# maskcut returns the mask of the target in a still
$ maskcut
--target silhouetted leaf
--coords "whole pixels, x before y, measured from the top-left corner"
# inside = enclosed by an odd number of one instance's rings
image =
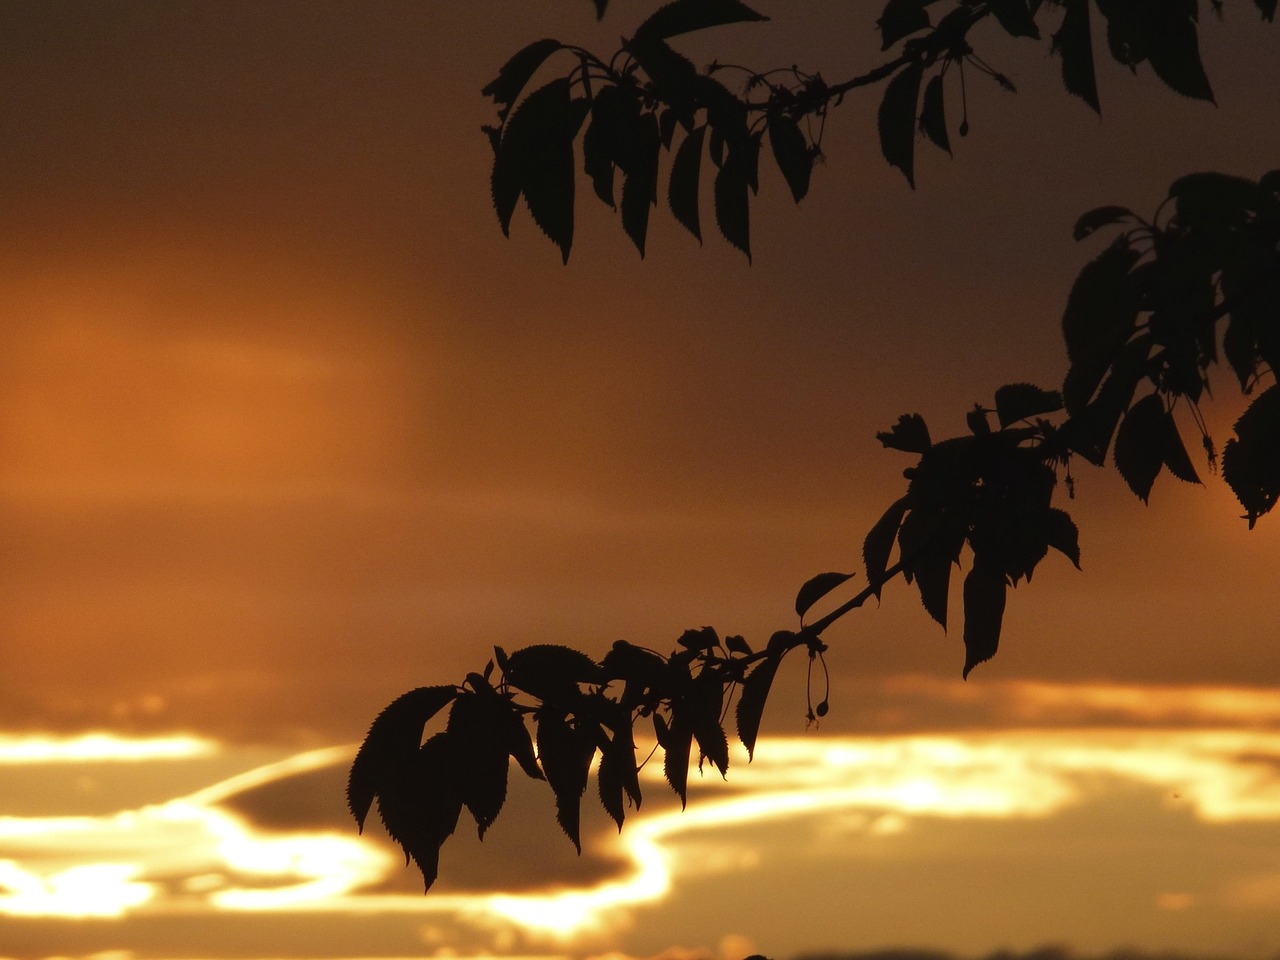
[[[976,665],[992,658],[997,651],[1006,599],[1007,585],[1002,575],[976,563],[965,578],[963,590],[965,618],[964,629],[964,642],[966,650],[966,657],[962,675],[965,679]]]
[[[543,708],[536,713],[538,756],[547,780],[555,795],[558,822],[580,854],[580,802],[586,787],[591,760],[596,750],[595,733],[581,721],[570,722],[562,712]]]
[[[720,724],[720,715],[722,711],[724,687],[718,674],[712,671],[705,670],[693,679],[687,696],[676,703],[675,721],[689,725],[700,752],[699,768],[703,757],[710,761],[722,775],[726,775],[729,762],[727,738]]]
[[[1277,0],[1254,0],[1255,4],[1258,8],[1264,19],[1268,21],[1273,21],[1275,17],[1277,6]]]
[[[374,797],[388,780],[394,778],[402,768],[411,764],[418,754],[426,723],[459,694],[456,686],[431,686],[417,688],[397,697],[374,720],[356,755],[349,773],[347,797],[349,807],[361,831]]]
[[[919,414],[901,415],[893,427],[888,431],[877,432],[876,438],[886,447],[913,453],[923,454],[930,449],[931,443],[928,430],[924,420]]]
[[[547,38],[536,41],[523,48],[510,58],[500,70],[499,75],[482,89],[482,95],[490,97],[503,108],[499,110],[499,116],[504,120],[525,86],[548,57],[564,47],[559,41]]]
[[[1118,223],[1126,219],[1136,219],[1136,215],[1127,208],[1122,206],[1109,205],[1095,208],[1082,215],[1075,223],[1072,234],[1074,240],[1079,241],[1090,235],[1100,228]]]
[[[713,627],[705,626],[700,628],[685,630],[677,640],[677,644],[689,650],[698,652],[715,648],[720,643],[718,635]]]
[[[1062,76],[1065,88],[1071,93],[1080,97],[1096,112],[1101,112],[1096,83],[1089,18],[1089,0],[1063,0],[1065,12],[1060,28],[1052,37],[1052,49],[1062,57]]]
[[[1070,447],[1096,465],[1102,464],[1120,419],[1129,406],[1138,383],[1143,379],[1152,338],[1147,332],[1125,344],[1115,356],[1107,376],[1091,401],[1085,391],[1092,388],[1082,384],[1082,376],[1094,377],[1094,372],[1083,363],[1072,366],[1063,385],[1064,399],[1070,397],[1067,407],[1075,406],[1076,412],[1064,427],[1070,431]]]
[[[1021,420],[1053,412],[1062,409],[1063,403],[1061,395],[1058,391],[1044,390],[1030,384],[1020,383],[1001,386],[995,393],[995,402],[997,417],[1002,428]]]
[[[405,851],[406,863],[412,858],[423,875],[424,889],[429,890],[437,876],[439,849],[455,829],[463,803],[453,781],[452,753],[446,733],[438,733],[429,739],[396,769],[394,778],[384,785],[378,796],[379,814],[388,833]]]
[[[1069,515],[1060,509],[1050,508],[1045,514],[1045,529],[1047,545],[1064,554],[1080,570],[1080,554],[1078,542],[1078,529]]]
[[[622,189],[621,216],[623,227],[643,258],[645,251],[645,244],[650,207],[656,203],[658,166],[658,154],[660,143],[657,119],[653,113],[643,114],[636,132],[635,150],[631,164],[626,171]]]
[[[738,0],[674,0],[656,11],[636,29],[636,37],[655,37],[664,39],[684,33],[732,23],[752,21],[766,21],[770,18],[756,12]]]
[[[606,11],[608,0],[593,0],[594,5],[596,10],[597,20],[602,19]]]
[[[787,183],[795,202],[800,202],[808,192],[814,159],[804,135],[794,119],[784,114],[774,114],[770,117],[768,129],[771,147],[774,158]]]
[[[672,163],[668,187],[668,204],[675,219],[691,233],[701,244],[700,222],[698,198],[700,184],[700,164],[706,130],[706,125],[700,125],[685,137],[676,152]]]
[[[752,652],[751,647],[743,637],[739,635],[731,635],[725,637],[724,642],[726,649],[733,653],[749,656]]]
[[[781,658],[781,655],[767,657],[759,661],[744,679],[736,710],[736,721],[739,738],[748,752],[749,758],[752,759],[764,708]]]
[[[625,802],[628,797],[635,808],[639,809],[642,798],[635,755],[635,748],[630,711],[620,707],[613,714],[613,719],[606,725],[612,736],[605,736],[600,745],[601,758],[597,774],[599,795],[604,808],[621,829],[625,815]]]
[[[1198,31],[1195,19],[1196,3],[1166,2],[1141,4],[1147,56],[1155,73],[1173,90],[1191,98],[1214,101],[1212,90],[1201,61],[1198,44]]]
[[[889,556],[897,536],[898,530],[909,503],[909,498],[904,496],[895,501],[882,515],[865,537],[863,545],[863,558],[869,583],[877,592],[877,598],[884,582]]]
[[[664,756],[663,769],[667,782],[680,799],[682,810],[687,803],[687,783],[690,755],[694,731],[692,726],[677,716],[673,716],[663,744]]]
[[[1068,412],[1076,415],[1093,395],[1111,363],[1135,329],[1140,302],[1138,289],[1129,272],[1139,260],[1139,254],[1121,236],[1081,270],[1070,292],[1061,324],[1071,366],[1063,393]]]
[[[909,565],[924,607],[928,614],[946,630],[947,622],[949,584],[952,562],[943,550],[928,549],[916,554],[915,558]]]
[[[905,67],[892,77],[886,86],[877,117],[877,125],[882,153],[890,165],[901,170],[910,184],[914,189],[914,149],[917,126],[916,119],[916,108],[924,66],[916,62]]]
[[[1114,457],[1115,465],[1130,488],[1144,503],[1148,502],[1151,488],[1164,463],[1165,443],[1165,420],[1166,412],[1158,394],[1152,393],[1135,403],[1127,412],[1116,436]]]
[[[1246,518],[1251,530],[1258,518],[1271,510],[1280,496],[1280,386],[1273,385],[1257,397],[1236,422],[1234,428],[1236,436],[1228,440],[1223,452],[1222,463],[1223,476],[1246,511]]]
[[[593,106],[592,119],[583,135],[582,142],[584,172],[591,178],[595,193],[603,202],[612,208],[617,209],[614,197],[614,178],[615,166],[606,129],[607,121],[601,121],[597,111]],[[595,103],[597,107],[601,101],[598,97]]]
[[[544,701],[571,700],[579,691],[579,684],[599,684],[605,682],[602,667],[584,653],[566,646],[547,644],[536,644],[518,650],[506,656],[502,669],[508,683]]]
[[[920,129],[930,141],[951,155],[948,132],[945,117],[945,110],[943,76],[939,74],[931,78],[925,88],[919,120]]]
[[[569,79],[561,77],[528,95],[508,120],[495,158],[491,180],[494,202],[504,234],[509,234],[509,223],[515,201],[522,191],[535,222],[560,249],[566,263],[572,245],[574,205],[574,175],[573,142],[589,105],[585,99],[571,100]]]
[[[731,151],[716,176],[714,186],[714,206],[717,223],[724,238],[744,253],[751,261],[749,215],[749,171],[744,164],[743,159],[737,152]]]
[[[927,29],[932,25],[925,8],[933,0],[888,0],[876,24],[882,36],[881,50],[886,50],[899,40],[913,33]]]
[[[795,599],[795,608],[797,615],[803,618],[805,614],[814,604],[833,590],[853,577],[854,573],[827,572],[819,574],[806,581],[799,590]]]
[[[989,7],[1004,30],[1012,36],[1039,39],[1040,34],[1026,0],[989,0]]]
[[[1187,452],[1171,412],[1167,410],[1164,416],[1163,441],[1163,451],[1164,463],[1172,475],[1185,482],[1200,484],[1201,481]]]
[[[1174,200],[1178,219],[1183,225],[1218,225],[1224,222],[1234,227],[1242,224],[1261,206],[1262,194],[1259,184],[1246,178],[1215,172],[1197,172],[1180,177],[1172,183],[1169,189],[1169,197]]]
[[[452,771],[460,798],[475,820],[480,839],[497,817],[505,801],[507,785],[510,723],[514,710],[509,701],[484,688],[479,692],[463,691],[453,703],[447,725],[448,742],[452,757]]]

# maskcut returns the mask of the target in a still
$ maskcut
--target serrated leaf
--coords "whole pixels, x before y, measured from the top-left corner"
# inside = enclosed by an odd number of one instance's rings
[[[683,720],[677,715],[673,715],[671,723],[667,731],[666,742],[662,744],[664,755],[663,769],[666,780],[681,801],[681,808],[684,809],[687,801],[687,783],[691,749],[694,731],[691,725]]]
[[[863,543],[863,558],[869,583],[877,592],[877,597],[884,582],[889,556],[896,538],[900,524],[909,504],[909,498],[904,496],[895,501],[882,515],[866,536]]]
[[[767,698],[781,658],[780,654],[762,659],[745,677],[736,709],[736,722],[739,739],[748,752],[749,760],[753,758],[754,750]]]
[[[1058,411],[1064,406],[1060,392],[1052,390],[1045,390],[1030,384],[1019,383],[1002,386],[995,393],[995,402],[997,417],[1002,429],[1021,420]]]
[[[604,122],[593,112],[593,118],[583,135],[582,143],[584,171],[592,181],[594,191],[601,201],[610,207],[616,209],[614,194],[614,183],[615,165],[612,157]]]
[[[1072,234],[1074,241],[1080,241],[1100,228],[1122,222],[1127,219],[1137,219],[1136,215],[1126,207],[1114,205],[1108,205],[1095,208],[1082,215],[1076,222],[1073,228]]]
[[[944,550],[937,549],[927,549],[917,553],[909,565],[925,610],[945,630],[947,626],[949,584],[952,562]]]
[[[414,689],[393,700],[374,720],[356,755],[349,773],[347,795],[349,808],[362,831],[371,804],[386,782],[394,777],[417,756],[426,723],[457,696],[459,690],[453,686],[428,686]]]
[[[674,36],[707,28],[734,23],[768,21],[768,17],[758,13],[738,0],[675,0],[658,9],[637,28],[635,37],[651,37],[665,39]]]
[[[1095,112],[1101,113],[1096,82],[1089,16],[1089,0],[1062,0],[1065,12],[1060,28],[1052,37],[1052,50],[1062,57],[1062,78],[1067,91],[1083,99]]]
[[[482,89],[482,95],[490,97],[497,103],[505,107],[499,111],[499,116],[504,119],[526,85],[548,57],[564,47],[558,40],[546,38],[531,43],[512,56],[500,70],[499,75]]]
[[[703,671],[693,680],[687,697],[677,703],[675,716],[680,722],[688,723],[700,752],[699,769],[703,758],[711,762],[722,775],[726,776],[729,763],[727,738],[720,724],[720,716],[722,711],[724,687],[719,676],[711,671]]]
[[[1064,554],[1076,568],[1080,570],[1080,554],[1078,542],[1078,531],[1074,522],[1066,512],[1056,508],[1050,508],[1045,515],[1046,544]]]
[[[855,573],[827,572],[816,575],[804,583],[797,593],[795,600],[795,609],[798,616],[802,618],[811,607],[829,593],[853,577]]]
[[[814,159],[804,135],[794,119],[784,114],[775,114],[770,117],[768,129],[772,154],[787,183],[795,202],[799,203],[807,194],[809,188]]]
[[[580,827],[580,804],[588,779],[590,764],[596,749],[595,733],[581,720],[571,724],[565,714],[552,710],[539,710],[536,714],[538,755],[542,768],[555,796],[558,824],[581,854]]]
[[[949,141],[949,135],[945,118],[944,84],[942,75],[938,74],[931,78],[925,88],[919,120],[920,129],[931,142],[948,153],[952,153]]]
[[[751,262],[749,208],[749,172],[737,152],[731,151],[717,173],[714,183],[714,208],[718,227],[725,239],[745,254]]]
[[[964,630],[964,640],[966,655],[962,676],[965,680],[975,666],[992,658],[997,652],[1006,600],[1007,588],[1004,576],[976,563],[965,578],[963,590],[965,619]]]
[[[1164,416],[1163,441],[1163,459],[1171,474],[1184,482],[1200,484],[1200,479],[1188,454],[1171,412],[1167,410]]]
[[[925,8],[931,0],[888,0],[876,24],[882,38],[881,51],[886,50],[899,40],[916,32],[927,29],[932,25]]]
[[[1223,452],[1222,463],[1223,476],[1245,510],[1249,528],[1253,528],[1258,518],[1267,513],[1274,507],[1280,494],[1280,386],[1273,385],[1255,399],[1234,425],[1236,436],[1228,440]]]
[[[459,796],[475,820],[480,840],[499,814],[506,798],[508,771],[510,720],[514,709],[508,701],[487,690],[479,693],[462,692],[452,704],[446,730],[451,754],[452,769]]]
[[[395,778],[386,784],[378,796],[379,815],[388,833],[404,850],[407,864],[411,858],[422,872],[425,890],[429,890],[438,875],[439,849],[455,829],[463,805],[453,782],[452,754],[446,733],[437,733],[413,752],[412,758],[397,769]]]
[[[517,650],[507,655],[503,672],[508,683],[544,701],[574,699],[579,692],[579,684],[602,684],[605,680],[604,672],[599,664],[582,652],[562,645],[534,644]]]
[[[1092,399],[1085,392],[1093,388],[1082,381],[1086,364],[1073,365],[1064,381],[1063,392],[1068,408],[1077,410],[1063,427],[1073,432],[1070,441],[1071,448],[1096,465],[1102,465],[1121,417],[1131,404],[1137,385],[1144,377],[1147,358],[1152,340],[1150,334],[1145,333],[1127,342],[1116,355],[1108,374]],[[1088,377],[1095,376],[1090,370]]]
[[[1026,0],[988,0],[990,9],[1003,29],[1012,36],[1039,39],[1039,30]]]
[[[697,127],[684,138],[677,150],[673,159],[668,184],[668,205],[675,219],[702,244],[698,199],[700,184],[700,168],[706,129],[706,124]]]
[[[1153,392],[1132,405],[1126,414],[1117,433],[1114,453],[1115,465],[1130,488],[1144,503],[1148,502],[1151,488],[1165,461],[1165,420],[1166,412],[1159,396]]]
[[[1138,262],[1140,254],[1130,246],[1124,237],[1120,237],[1082,268],[1071,288],[1062,321],[1062,331],[1071,365],[1069,384],[1064,383],[1064,400],[1070,413],[1076,415],[1092,396],[1115,357],[1135,330],[1140,304],[1139,289],[1130,272]]]
[[[885,447],[913,453],[923,454],[931,448],[931,442],[927,426],[922,416],[918,414],[903,414],[890,430],[877,432],[876,437]]]
[[[718,635],[713,627],[706,626],[699,628],[685,630],[677,640],[677,644],[685,649],[697,652],[712,649],[720,644]]]
[[[635,758],[635,748],[629,711],[621,711],[622,715],[609,727],[613,735],[601,741],[601,760],[597,771],[598,789],[602,805],[621,830],[625,814],[625,801],[628,797],[636,809],[640,808],[642,798]]]
[[[1138,9],[1142,12],[1147,57],[1155,73],[1171,89],[1188,97],[1214,102],[1214,96],[1200,57],[1197,25],[1194,17],[1195,5],[1163,2],[1141,4]]]
[[[917,125],[916,120],[916,109],[923,72],[923,66],[917,62],[905,67],[892,77],[886,86],[877,116],[877,126],[882,153],[889,164],[901,170],[914,190],[914,149]]]

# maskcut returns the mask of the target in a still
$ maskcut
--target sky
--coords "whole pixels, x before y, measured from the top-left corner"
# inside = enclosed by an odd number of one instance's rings
[[[588,2],[43,2],[0,5],[0,607],[0,958],[594,957],[734,960],[921,947],[966,957],[1052,945],[1079,954],[1179,951],[1247,960],[1280,955],[1280,662],[1274,639],[1280,529],[1268,517],[1250,532],[1217,476],[1198,487],[1162,477],[1144,508],[1111,470],[1078,469],[1071,512],[1081,528],[1082,572],[1054,555],[1010,599],[999,655],[961,684],[962,641],[936,627],[901,583],[830,630],[831,714],[806,727],[803,663],[784,665],[752,764],[736,755],[727,779],[696,776],[683,814],[648,767],[645,804],[620,834],[593,808],[579,858],[555,825],[547,792],[523,782],[483,845],[460,828],[429,896],[376,825],[359,837],[342,803],[347,765],[373,716],[411,686],[458,682],[500,646],[564,642],[599,656],[618,637],[660,649],[703,623],[756,641],[794,623],[793,594],[815,572],[858,569],[862,535],[902,490],[905,459],[874,439],[903,412],[924,414],[935,437],[964,431],[963,412],[1008,381],[1056,386],[1066,366],[1058,325],[1072,278],[1106,240],[1071,241],[1074,218],[1105,202],[1152,211],[1177,175],[1209,169],[1256,177],[1277,164],[1277,31],[1241,1],[1202,29],[1217,106],[1178,98],[1150,75],[1100,63],[1101,118],[1063,91],[1045,44],[992,40],[983,55],[1018,85],[1017,95],[969,79],[969,131],[950,158],[921,146],[914,192],[878,153],[874,96],[851,96],[830,117],[810,196],[797,207],[771,168],[752,207],[753,263],[708,231],[701,247],[659,210],[644,259],[580,182],[576,246],[567,267],[522,209],[505,239],[489,204],[486,84],[511,52],[542,35],[609,50],[653,5],[615,0],[599,25]],[[771,22],[729,27],[683,45],[695,59],[810,65],[832,81],[879,61],[874,4],[760,2]],[[1243,403],[1224,376],[1206,416],[1222,442]]]

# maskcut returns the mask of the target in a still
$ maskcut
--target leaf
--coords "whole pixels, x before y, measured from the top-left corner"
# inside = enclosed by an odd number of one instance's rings
[[[781,658],[781,653],[763,658],[745,677],[736,710],[736,721],[739,738],[748,752],[749,760],[752,759],[764,708]]]
[[[684,138],[676,152],[672,163],[668,186],[668,204],[675,219],[701,243],[700,221],[698,201],[700,182],[700,166],[707,125],[703,124],[697,127]]]
[[[1269,22],[1274,20],[1277,7],[1277,0],[1254,0],[1255,4],[1258,8],[1263,18]]]
[[[964,640],[966,655],[962,676],[965,680],[975,666],[992,658],[997,651],[1006,601],[1007,586],[1003,575],[988,569],[982,565],[976,563],[965,578],[963,590],[965,619],[964,628]]]
[[[924,454],[930,449],[931,443],[927,426],[921,415],[917,414],[900,415],[894,426],[888,431],[877,432],[876,437],[885,447],[912,453]]]
[[[1214,102],[1214,96],[1200,57],[1194,3],[1190,4],[1164,1],[1141,3],[1138,8],[1142,13],[1147,56],[1155,73],[1171,89],[1188,97]]]
[[[931,617],[945,630],[947,626],[949,583],[952,561],[945,551],[940,549],[926,549],[916,554],[910,564],[910,568],[919,592],[922,604]]]
[[[379,794],[378,807],[381,819],[391,838],[400,844],[406,855],[406,864],[411,858],[420,869],[424,880],[424,890],[429,890],[437,877],[439,850],[446,839],[454,832],[463,805],[454,785],[452,770],[452,755],[447,734],[438,733],[419,747]]]
[[[677,703],[679,709],[675,716],[679,721],[688,723],[698,746],[701,757],[710,761],[722,775],[726,776],[729,763],[727,738],[720,724],[724,687],[718,673],[704,670],[694,679],[687,697]]]
[[[882,515],[865,537],[863,545],[863,558],[869,583],[877,592],[877,598],[884,582],[889,556],[897,536],[898,530],[910,501],[908,497],[904,496],[895,501]]]
[[[583,135],[582,143],[584,172],[591,178],[594,190],[599,199],[610,207],[616,209],[614,197],[614,180],[615,166],[611,153],[606,131],[606,123],[601,121],[593,107],[592,120]],[[596,105],[601,101],[597,98]]]
[[[455,700],[450,712],[447,728],[453,774],[460,798],[476,822],[480,840],[498,815],[505,801],[507,791],[510,719],[514,714],[510,702],[488,690],[479,693],[463,692]]]
[[[1151,488],[1164,463],[1165,445],[1164,429],[1166,412],[1158,394],[1151,393],[1133,405],[1126,414],[1117,434],[1114,453],[1115,465],[1130,488],[1144,503],[1148,502]]]
[[[1062,321],[1062,331],[1071,365],[1062,393],[1067,410],[1073,416],[1077,415],[1093,396],[1106,372],[1135,331],[1140,304],[1139,289],[1131,273],[1140,256],[1128,243],[1125,237],[1120,237],[1080,271],[1069,294]]]
[[[584,653],[566,646],[549,644],[536,644],[518,650],[506,656],[502,667],[505,678],[508,683],[546,702],[577,698],[580,684],[601,684],[606,680],[601,666]]]
[[[1076,222],[1073,228],[1072,234],[1074,241],[1080,241],[1102,227],[1108,226],[1121,222],[1126,219],[1137,219],[1136,215],[1126,207],[1113,205],[1096,207],[1082,215]]]
[[[500,70],[499,75],[482,89],[481,94],[489,97],[504,108],[499,110],[499,115],[503,120],[529,81],[549,56],[563,48],[563,44],[556,40],[547,38],[535,41],[514,54]]]
[[[663,39],[689,32],[733,23],[768,21],[768,17],[758,13],[737,0],[674,0],[657,10],[636,29],[636,37],[654,37]]]
[[[1013,37],[1027,37],[1039,40],[1039,31],[1026,0],[989,0],[989,7],[1003,29]]]
[[[1100,113],[1100,105],[1096,83],[1089,18],[1089,0],[1063,0],[1065,12],[1060,28],[1052,37],[1052,51],[1062,56],[1062,78],[1067,91],[1083,99],[1095,112]]]
[[[1066,512],[1056,508],[1050,508],[1045,514],[1045,523],[1046,543],[1066,556],[1076,568],[1080,570],[1080,554],[1078,542],[1078,530],[1072,519]]]
[[[602,19],[606,11],[608,0],[593,0],[596,10],[597,20]]]
[[[1280,496],[1280,386],[1273,385],[1257,397],[1234,424],[1236,436],[1228,440],[1223,452],[1222,463],[1223,476],[1245,510],[1249,528],[1253,528],[1258,518],[1271,510]]]
[[[1063,405],[1061,394],[1057,391],[1045,390],[1030,384],[1020,383],[1001,386],[995,393],[996,412],[1001,428],[1005,428],[1012,423],[1060,410]]]
[[[374,720],[354,759],[349,775],[347,793],[348,805],[361,831],[374,797],[388,780],[393,778],[417,756],[426,723],[459,694],[455,686],[431,686],[414,689],[393,700]]]
[[[535,222],[561,250],[563,260],[567,262],[573,239],[574,179],[573,142],[589,105],[585,99],[571,100],[569,79],[561,77],[528,95],[508,120],[494,162],[491,183],[494,202],[504,233],[509,235],[509,223],[516,199],[522,192]]]
[[[752,651],[749,645],[742,636],[738,635],[725,636],[724,643],[727,650],[731,652],[746,656],[751,655]]]
[[[881,51],[886,50],[899,40],[913,33],[927,29],[932,25],[925,8],[931,0],[888,0],[876,24],[882,36]]]
[[[749,172],[738,152],[731,150],[716,176],[714,184],[714,206],[717,223],[725,239],[744,253],[751,262],[748,191],[749,187]]]
[[[775,160],[787,183],[795,202],[799,202],[807,195],[814,159],[804,135],[793,118],[784,114],[775,114],[770,117],[768,128],[771,148]]]
[[[952,154],[945,117],[945,110],[943,76],[939,74],[931,78],[925,88],[919,120],[920,129],[931,142],[948,153]]]
[[[720,645],[719,637],[713,627],[705,626],[700,628],[685,630],[677,640],[677,644],[688,650],[699,652],[712,649]]]
[[[629,712],[622,711],[622,715],[609,727],[613,735],[604,739],[601,744],[601,759],[597,774],[598,789],[602,805],[621,830],[625,815],[625,799],[629,798],[634,806],[639,809],[642,797],[635,757],[635,748]]]
[[[687,783],[690,755],[694,731],[690,724],[681,720],[677,715],[673,715],[664,743],[661,744],[664,750],[663,770],[668,783],[681,801],[681,808],[684,809],[687,801]]]
[[[631,165],[622,181],[622,228],[644,258],[645,235],[649,228],[649,207],[658,203],[658,152],[660,145],[657,116],[650,113],[642,115],[636,129],[635,152]]]
[[[803,618],[806,612],[818,601],[845,582],[854,577],[854,573],[827,572],[819,574],[806,581],[799,590],[795,599],[795,608],[797,615]]]
[[[555,710],[542,709],[536,712],[538,756],[547,780],[555,795],[558,824],[581,854],[580,827],[580,802],[586,786],[591,761],[597,745],[582,721],[570,724],[565,714]]]
[[[1170,409],[1164,416],[1163,439],[1163,459],[1171,474],[1184,482],[1200,484],[1200,479],[1188,454]]]
[[[923,71],[923,65],[914,62],[901,70],[888,82],[877,116],[877,125],[882,153],[889,164],[901,170],[914,190],[914,148],[916,133],[916,108]]]
[[[1083,363],[1072,366],[1063,385],[1064,398],[1075,398],[1076,412],[1063,428],[1071,433],[1069,446],[1095,464],[1102,464],[1121,417],[1131,404],[1137,385],[1143,378],[1152,339],[1148,332],[1125,343],[1112,361],[1109,373],[1090,402],[1084,391],[1093,388],[1080,385],[1081,371],[1086,369]]]

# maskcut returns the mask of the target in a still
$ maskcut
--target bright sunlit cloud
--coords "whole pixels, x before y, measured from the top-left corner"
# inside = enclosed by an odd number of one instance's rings
[[[127,738],[108,733],[93,733],[72,737],[0,735],[0,764],[74,763],[93,762],[121,762],[186,759],[211,755],[218,749],[215,741],[195,736],[176,736],[145,738]]]

